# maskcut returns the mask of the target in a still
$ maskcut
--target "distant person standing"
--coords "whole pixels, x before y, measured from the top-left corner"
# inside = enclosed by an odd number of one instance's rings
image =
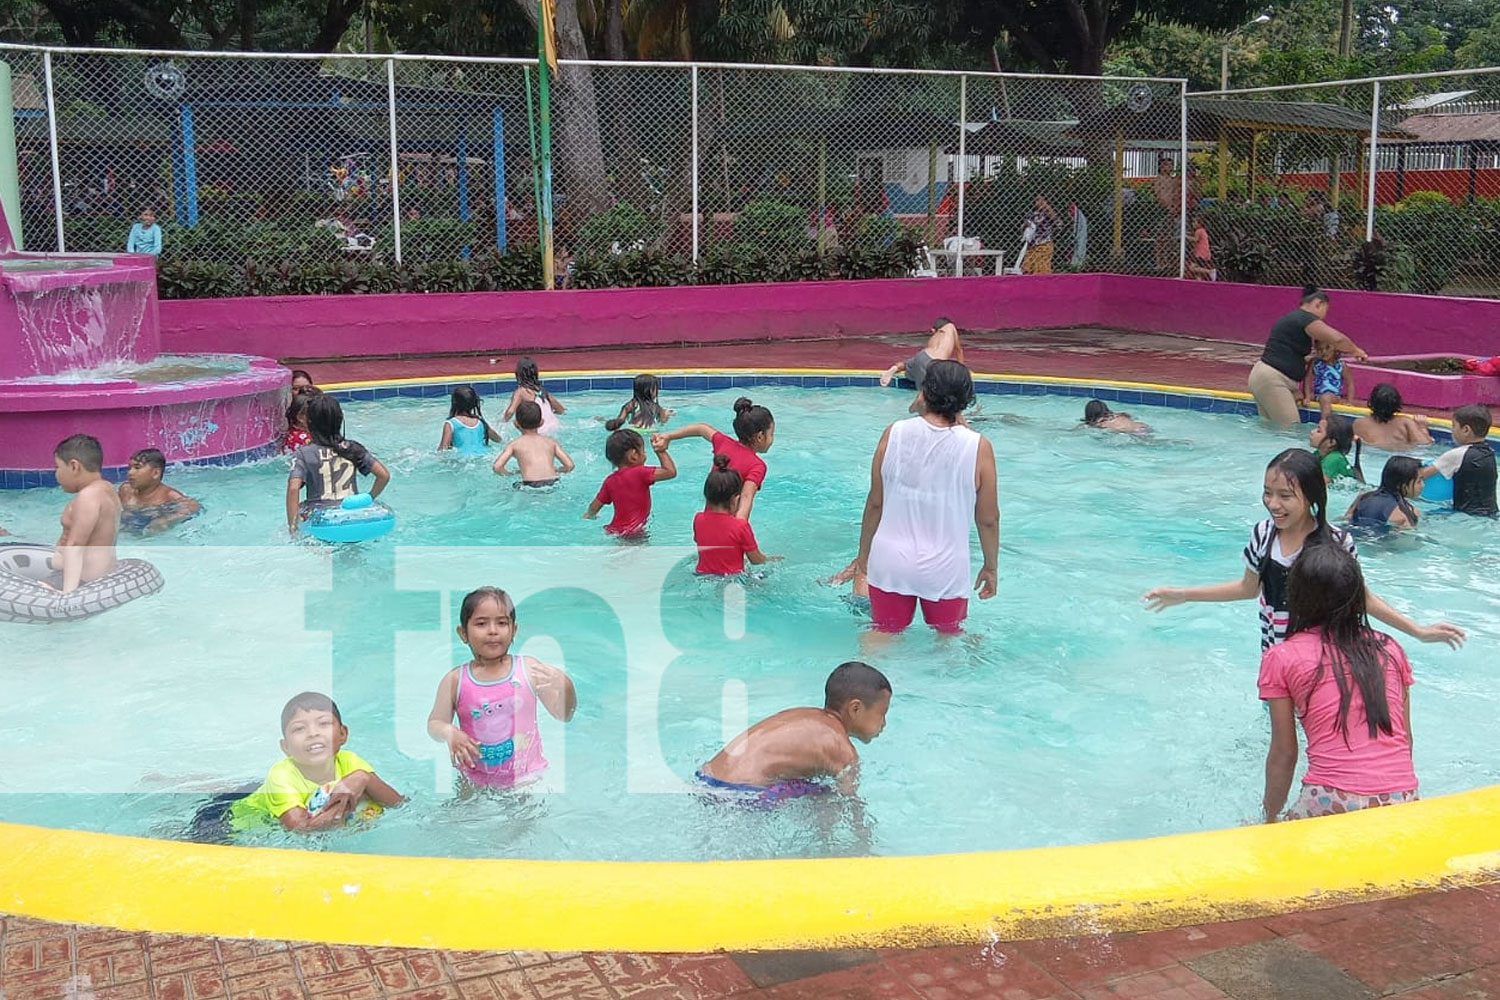
[[[1165,273],[1176,270],[1174,263],[1176,245],[1180,237],[1178,220],[1181,214],[1182,180],[1173,173],[1174,166],[1171,158],[1164,155],[1159,158],[1158,173],[1151,183],[1153,194],[1159,207],[1167,214],[1158,221],[1154,243],[1155,264],[1158,272]]]
[[[126,252],[148,254],[155,256],[161,255],[163,242],[162,231],[156,220],[154,209],[148,206],[142,209],[138,222],[132,225],[127,241]]]

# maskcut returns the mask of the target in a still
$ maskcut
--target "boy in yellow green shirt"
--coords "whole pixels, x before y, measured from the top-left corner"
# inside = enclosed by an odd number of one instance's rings
[[[315,832],[336,827],[357,815],[365,819],[404,801],[404,797],[378,776],[372,767],[358,755],[342,748],[349,737],[336,704],[328,696],[306,691],[292,698],[283,709],[281,749],[287,756],[273,766],[259,789],[230,806],[230,825],[236,830],[248,829],[273,819],[285,829],[294,832]]]

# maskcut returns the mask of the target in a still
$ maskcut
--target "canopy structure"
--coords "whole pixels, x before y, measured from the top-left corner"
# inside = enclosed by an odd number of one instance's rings
[[[1218,198],[1225,198],[1228,192],[1229,142],[1232,137],[1248,138],[1251,152],[1250,173],[1251,197],[1253,201],[1258,137],[1263,132],[1348,137],[1353,144],[1370,138],[1372,127],[1371,114],[1339,105],[1309,101],[1271,101],[1201,96],[1187,98],[1187,138],[1189,142],[1215,142],[1218,149]],[[1125,105],[1113,106],[1083,117],[1069,134],[1077,138],[1110,134],[1115,139],[1115,250],[1121,249],[1123,200],[1118,196],[1123,183],[1123,150],[1127,141],[1161,141],[1182,138],[1181,107],[1174,103],[1154,105],[1138,112]],[[1402,128],[1382,125],[1376,134],[1380,140],[1414,139],[1416,135]],[[1338,170],[1332,169],[1330,199],[1338,205]]]

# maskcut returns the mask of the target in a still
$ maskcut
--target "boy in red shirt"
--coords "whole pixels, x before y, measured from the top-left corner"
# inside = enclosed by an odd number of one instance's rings
[[[583,517],[594,520],[604,505],[613,504],[615,508],[614,519],[604,528],[607,534],[625,537],[644,535],[651,508],[650,486],[676,477],[677,469],[667,450],[668,444],[665,440],[652,442],[660,466],[646,466],[645,461],[645,446],[642,436],[635,430],[621,429],[613,432],[606,441],[605,456],[616,469],[604,481]]]
[[[730,467],[730,455],[721,453],[714,456],[714,467],[706,479],[704,489],[706,508],[694,517],[694,538],[699,550],[699,558],[696,573],[707,575],[735,575],[743,572],[746,559],[757,565],[782,558],[762,553],[748,521],[734,514],[743,484],[740,474]]]

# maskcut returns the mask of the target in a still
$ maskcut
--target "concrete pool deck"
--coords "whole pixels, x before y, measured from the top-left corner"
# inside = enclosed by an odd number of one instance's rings
[[[366,947],[151,934],[0,916],[0,995],[6,1000],[215,1000],[220,997],[253,1000],[404,998],[408,1000],[582,1000],[586,998],[766,998],[1076,1000],[1102,998],[1336,1000],[1381,996],[1447,1000],[1500,997],[1500,885],[1484,885],[1329,908],[1139,933],[1102,933],[1100,925],[1079,916],[1073,936],[915,949],[689,954],[466,951]],[[1239,391],[1260,346],[1154,335],[1072,330],[967,337],[969,360],[977,370],[1175,383]],[[920,347],[919,338],[884,337],[708,347],[537,352],[542,370],[753,365],[757,367],[883,367]],[[487,356],[306,364],[320,383],[487,371]],[[504,355],[494,368],[507,375],[516,358]],[[402,913],[388,910],[386,918],[399,925]]]

